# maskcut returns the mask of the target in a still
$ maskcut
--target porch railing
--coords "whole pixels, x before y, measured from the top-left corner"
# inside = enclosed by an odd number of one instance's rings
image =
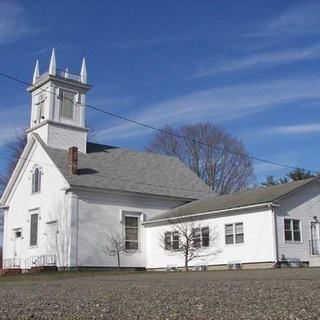
[[[39,267],[52,266],[56,266],[56,255],[55,255],[45,254],[47,255],[34,256],[28,257],[24,262],[24,266],[23,264],[24,269],[30,269],[33,267]]]
[[[21,259],[17,258],[12,258],[8,259],[4,259],[3,262],[3,269],[19,269],[21,265]]]
[[[316,239],[312,240],[309,240],[309,243],[310,255],[320,255],[320,239]]]

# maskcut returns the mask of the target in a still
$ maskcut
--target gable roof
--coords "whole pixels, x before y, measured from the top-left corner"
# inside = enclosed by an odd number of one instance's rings
[[[22,152],[10,177],[8,182],[4,189],[2,194],[0,194],[0,208],[3,208],[12,189],[16,182],[23,167],[28,159],[29,154],[36,141],[35,137],[32,136],[30,139],[28,139],[27,143]]]
[[[231,209],[235,209],[243,207],[267,203],[271,203],[281,199],[282,198],[304,186],[320,178],[315,176],[315,178],[311,178],[287,183],[278,185],[249,190],[249,191],[233,193],[228,195],[217,196],[195,201],[157,215],[148,221],[152,221],[163,220],[178,217],[217,211]]]
[[[183,163],[176,158],[145,152],[138,152],[116,147],[92,143],[87,143],[87,154],[79,153],[78,158],[78,175],[70,175],[68,168],[68,150],[62,150],[54,149],[42,144],[45,149],[55,164],[60,170],[70,185],[75,186],[123,191],[182,198],[192,200],[202,198],[214,193],[204,182]]]

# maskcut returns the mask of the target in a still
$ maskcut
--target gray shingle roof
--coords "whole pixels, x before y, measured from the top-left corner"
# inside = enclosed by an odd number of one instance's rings
[[[199,199],[212,193],[209,187],[195,174],[185,165],[179,160],[173,157],[166,156],[150,153],[133,151],[116,147],[91,143],[87,143],[87,154],[79,153],[78,164],[78,175],[71,175],[68,170],[68,151],[54,149],[44,146],[49,155],[65,177],[71,186],[79,186],[150,194],[191,199],[189,200]]]
[[[288,183],[251,190],[244,192],[240,192],[227,195],[211,197],[205,199],[201,199],[162,213],[149,220],[150,221],[160,220],[182,216],[186,216],[195,214],[242,207],[251,205],[274,202],[279,199],[305,185],[319,178],[319,177],[307,179]]]

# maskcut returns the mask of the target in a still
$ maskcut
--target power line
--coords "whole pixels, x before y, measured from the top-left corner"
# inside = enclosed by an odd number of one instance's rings
[[[289,169],[300,170],[307,170],[307,169],[300,167],[294,166],[279,162],[265,159],[258,157],[252,156],[244,153],[226,149],[222,147],[217,146],[200,141],[184,136],[172,131],[155,127],[146,123],[135,120],[94,106],[88,104],[84,104],[85,107],[89,108],[102,113],[136,125],[162,133],[177,137],[177,138],[197,144],[205,146],[224,152],[249,159]],[[32,84],[20,79],[2,72],[0,72],[0,76],[20,83],[34,88],[36,87]],[[57,97],[57,94],[46,89],[39,89],[43,92],[47,92]],[[71,102],[74,106],[78,106],[74,101],[66,97],[63,98]],[[318,174],[318,172],[314,170],[308,170],[313,173]]]

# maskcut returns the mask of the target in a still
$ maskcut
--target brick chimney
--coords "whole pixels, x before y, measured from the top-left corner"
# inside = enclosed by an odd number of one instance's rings
[[[78,173],[78,148],[74,146],[73,146],[69,148],[69,149],[68,161],[69,173],[73,175],[77,175]]]

